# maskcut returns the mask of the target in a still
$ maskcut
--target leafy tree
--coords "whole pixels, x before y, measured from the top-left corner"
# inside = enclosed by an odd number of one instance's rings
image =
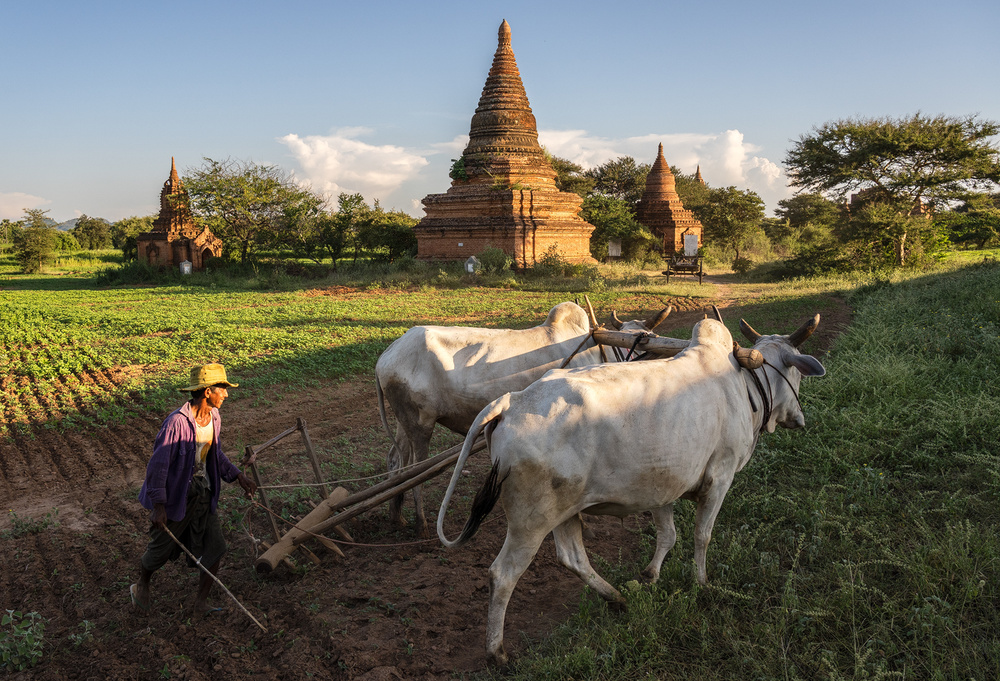
[[[190,195],[194,212],[206,221],[214,233],[222,239],[227,250],[238,252],[241,263],[246,263],[251,254],[261,249],[287,243],[287,230],[305,215],[318,212],[322,199],[296,183],[290,174],[276,166],[229,159],[217,161],[205,157],[205,163],[184,181]]]
[[[920,265],[943,250],[949,243],[939,226],[927,214],[907,212],[908,203],[904,201],[869,202],[851,212],[850,219],[843,223],[838,231],[841,241],[845,243],[851,253],[850,257],[855,269],[878,270],[893,266]]]
[[[674,176],[676,190],[685,208],[692,211],[708,202],[709,195],[711,190],[708,186],[697,180],[694,174],[687,174],[683,172],[675,166],[670,166],[671,172]]]
[[[72,233],[80,247],[87,250],[95,250],[107,248],[111,245],[110,224],[102,218],[93,218],[84,214],[77,221]]]
[[[131,216],[112,223],[109,228],[109,235],[112,246],[122,250],[124,261],[136,260],[138,252],[136,238],[139,234],[151,232],[156,216],[149,216]]]
[[[970,197],[958,208],[935,216],[935,222],[948,233],[952,242],[965,244],[970,243],[975,244],[979,249],[983,249],[1000,235],[1000,193],[990,196],[981,194]]]
[[[789,198],[778,201],[778,208],[774,211],[777,217],[788,222],[791,228],[801,228],[807,224],[827,226],[832,226],[840,219],[841,212],[838,204],[828,199],[819,193],[801,193]]]
[[[575,193],[582,197],[586,197],[593,189],[596,182],[594,178],[585,174],[583,169],[580,165],[566,159],[549,154],[546,149],[546,157],[550,162],[557,174],[555,182],[557,187],[560,191]]]
[[[12,243],[15,239],[16,235],[21,231],[22,225],[20,221],[12,221],[8,219],[0,220],[0,243]]]
[[[55,235],[54,250],[58,252],[62,252],[77,251],[81,249],[80,244],[71,232],[54,229]]]
[[[842,200],[850,193],[868,189],[881,198],[898,201],[912,209],[923,203],[943,203],[964,197],[970,190],[995,189],[1000,179],[1000,152],[990,140],[1000,132],[1000,124],[992,121],[979,121],[975,116],[961,117],[938,116],[933,118],[918,113],[907,118],[870,118],[846,119],[825,124],[799,139],[788,152],[785,162],[793,186],[830,193]]]
[[[1000,152],[991,139],[1000,133],[1000,124],[972,116],[961,117],[945,116],[928,117],[918,113],[904,118],[868,118],[844,119],[825,124],[799,139],[788,152],[785,162],[793,186],[830,194],[841,200],[856,191],[866,205],[881,204],[893,208],[895,215],[886,210],[868,210],[860,205],[854,208],[850,221],[861,221],[851,231],[858,232],[860,226],[891,236],[897,265],[903,265],[910,250],[927,246],[922,239],[911,239],[908,227],[914,227],[925,236],[936,239],[926,228],[926,223],[909,219],[916,213],[965,198],[972,192],[995,191],[1000,181]]]
[[[623,156],[586,171],[585,176],[594,180],[593,193],[625,201],[634,206],[641,199],[645,186],[646,178],[651,168],[650,164],[636,164],[635,159],[629,156]]]
[[[24,226],[17,235],[17,239],[15,243],[15,256],[24,273],[30,274],[39,272],[45,263],[51,260],[56,246],[57,237],[56,230],[49,225],[49,221],[44,215],[49,211],[38,209],[25,209],[25,217],[21,220]]]
[[[416,219],[401,211],[384,211],[376,200],[373,207],[359,218],[356,235],[356,241],[359,246],[375,258],[391,262],[411,252],[416,253],[417,241],[412,228],[418,223]]]
[[[755,231],[759,229],[764,216],[765,205],[759,195],[752,191],[737,189],[734,185],[725,188],[711,189],[708,202],[695,211],[705,230],[704,241],[718,243],[721,247],[734,250],[734,269],[742,261],[740,253],[752,239]]]
[[[609,240],[620,239],[622,246],[622,257],[626,260],[643,260],[651,249],[656,246],[656,240],[648,230],[637,221],[627,201],[602,195],[590,195],[584,201],[580,217],[596,227],[590,239],[591,254],[595,259],[602,260],[608,257]]]

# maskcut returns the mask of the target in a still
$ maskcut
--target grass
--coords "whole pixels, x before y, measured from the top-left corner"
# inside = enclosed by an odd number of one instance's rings
[[[828,376],[805,382],[802,393],[808,429],[766,435],[749,465],[738,475],[719,516],[709,553],[709,587],[696,586],[692,565],[693,505],[684,501],[677,513],[678,543],[666,561],[658,585],[623,589],[629,606],[626,616],[613,615],[592,595],[585,595],[576,614],[550,638],[519,659],[504,678],[699,679],[1000,679],[1000,533],[1000,426],[995,411],[1000,393],[1000,267],[995,264],[859,288],[852,297],[856,319],[826,361]],[[645,564],[656,540],[651,527],[635,536],[647,555],[635,564],[602,566],[602,571],[621,587]]]

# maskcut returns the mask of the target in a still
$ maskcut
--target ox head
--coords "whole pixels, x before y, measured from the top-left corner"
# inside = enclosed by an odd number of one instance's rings
[[[773,396],[771,416],[766,426],[768,432],[773,432],[777,424],[787,428],[803,427],[805,423],[798,397],[799,386],[802,377],[825,376],[825,368],[814,357],[800,353],[798,349],[818,327],[820,315],[816,314],[812,319],[806,321],[799,329],[788,335],[763,335],[757,332],[744,320],[739,321],[741,332],[765,358],[765,366],[760,370],[766,374],[765,389],[769,383]]]
[[[615,330],[633,330],[654,331],[656,327],[665,321],[672,311],[672,305],[667,307],[649,317],[645,320],[635,320],[624,322],[617,317],[616,311],[612,310],[611,324]]]

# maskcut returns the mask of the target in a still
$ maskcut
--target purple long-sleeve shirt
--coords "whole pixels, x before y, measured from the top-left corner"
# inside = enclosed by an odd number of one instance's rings
[[[168,520],[179,521],[185,517],[187,495],[197,452],[195,436],[195,422],[190,403],[186,402],[166,418],[156,438],[153,453],[147,466],[146,477],[138,498],[144,508],[152,510],[155,504],[164,503]],[[233,483],[241,471],[223,454],[220,442],[221,418],[217,409],[212,408],[212,418],[214,434],[213,443],[206,458],[205,468],[212,492],[210,512],[215,514],[221,487],[220,479]]]

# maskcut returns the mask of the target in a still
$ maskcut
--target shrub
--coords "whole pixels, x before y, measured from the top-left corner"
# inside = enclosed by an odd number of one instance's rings
[[[513,258],[500,248],[489,245],[476,257],[480,260],[481,271],[485,274],[500,274],[505,271],[509,270],[513,262]]]

